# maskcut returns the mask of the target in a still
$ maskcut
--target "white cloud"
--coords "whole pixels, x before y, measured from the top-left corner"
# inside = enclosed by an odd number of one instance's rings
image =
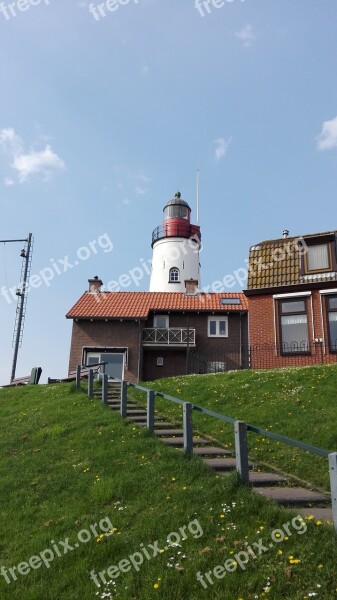
[[[138,195],[142,196],[145,195],[148,190],[145,188],[140,187],[136,187],[135,189],[135,193]]]
[[[4,151],[14,155],[20,153],[22,150],[22,143],[21,139],[15,132],[13,128],[5,128],[0,131],[0,144]]]
[[[214,157],[217,163],[218,162],[226,155],[226,154],[230,144],[232,140],[232,136],[227,140],[224,138],[217,138],[213,143],[215,144]]]
[[[249,47],[253,45],[256,39],[256,37],[253,32],[253,26],[250,24],[245,25],[240,31],[236,32],[235,31],[235,36],[243,42],[243,46],[245,47]]]
[[[140,201],[140,198],[145,196],[149,190],[149,187],[152,180],[143,169],[135,168],[120,164],[112,166],[116,177],[116,182],[115,184],[118,191],[118,195],[120,199],[119,202],[125,205],[131,204],[136,200]]]
[[[21,183],[27,180],[31,174],[42,173],[46,181],[52,176],[52,171],[59,169],[61,170],[65,168],[65,164],[53,150],[48,144],[45,149],[41,151],[36,151],[32,150],[27,154],[22,154],[15,157],[12,166],[17,171],[19,180]]]
[[[5,153],[9,155],[10,159],[10,166],[16,173],[18,181],[22,183],[28,180],[31,175],[39,174],[43,176],[44,180],[49,180],[55,170],[61,170],[65,169],[65,162],[54,152],[48,143],[43,150],[36,150],[32,147],[29,152],[24,152],[22,139],[15,132],[13,128],[9,128],[0,130],[0,145]],[[5,185],[12,185],[16,182],[10,177],[6,177],[4,181]]]
[[[320,135],[316,137],[317,145],[320,151],[332,149],[337,147],[337,116],[329,121],[323,122],[322,129]]]

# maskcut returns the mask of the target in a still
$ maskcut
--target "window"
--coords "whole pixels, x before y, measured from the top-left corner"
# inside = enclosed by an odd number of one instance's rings
[[[240,305],[241,303],[241,299],[239,298],[229,298],[221,297],[220,300],[220,304],[223,305]]]
[[[218,316],[220,317],[208,317],[208,337],[228,337],[228,317]]]
[[[154,328],[167,329],[169,328],[169,316],[167,315],[155,315],[154,318],[154,325],[153,323]]]
[[[327,308],[328,332],[329,332],[329,347],[331,352],[337,352],[337,295],[333,296],[329,296],[326,298]]]
[[[329,243],[310,245],[307,246],[306,262],[306,273],[318,272],[327,271],[331,270],[331,265],[330,246]]]
[[[309,352],[309,342],[308,323],[305,299],[288,299],[280,301],[279,305],[280,311],[280,322],[281,350],[282,354],[289,354]]]
[[[106,363],[104,369],[101,367],[100,371],[105,373],[112,377],[119,379],[123,378],[124,371],[127,367],[127,351],[123,348],[118,348],[114,349],[98,349],[94,350],[86,349],[84,351],[84,364],[88,365],[92,365],[96,363],[104,362]]]
[[[169,274],[169,282],[171,283],[175,283],[180,281],[180,273],[178,268],[174,267],[170,269]]]

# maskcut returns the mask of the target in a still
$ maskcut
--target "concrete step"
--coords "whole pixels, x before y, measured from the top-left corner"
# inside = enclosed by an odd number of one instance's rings
[[[236,468],[236,459],[234,458],[204,458],[203,461],[206,465],[214,469],[215,470],[231,470]],[[252,467],[254,466],[253,463],[249,462],[249,466]]]
[[[287,480],[287,478],[282,476],[275,473],[261,472],[257,472],[251,471],[249,474],[249,478],[250,484],[257,486],[263,486],[274,485],[280,483],[285,483]]]
[[[179,447],[184,445],[183,437],[168,437],[166,438],[162,438],[163,443],[167,444],[167,445]],[[195,445],[201,444],[210,443],[209,441],[204,439],[198,438],[193,438],[193,444],[197,444]]]
[[[140,416],[144,415],[145,416],[147,415],[147,411],[143,409],[136,409],[130,408],[132,409],[127,409],[127,416]]]
[[[193,449],[193,453],[200,456],[220,456],[232,456],[233,452],[230,451],[222,448],[211,446],[207,446],[209,447],[197,447]]]
[[[115,395],[108,394],[108,400],[115,401],[120,401],[120,393],[118,396],[117,394]],[[102,399],[102,393],[96,394],[94,392],[93,397],[96,399]]]
[[[112,400],[111,402],[109,398],[108,400],[108,405],[112,407],[113,408],[119,409],[121,405],[121,403],[120,399],[118,400]],[[127,406],[128,410],[129,408],[131,409],[135,408],[139,409],[140,408],[136,405],[138,404],[128,403]],[[146,409],[141,409],[144,410]]]
[[[306,517],[307,516],[313,516],[315,520],[333,521],[333,516],[332,509],[330,508],[321,508],[317,507],[309,508],[304,508],[300,507],[299,512],[302,516]]]
[[[293,487],[253,487],[252,489],[256,492],[274,501],[279,504],[286,505],[297,505],[320,504],[330,503],[330,497],[321,493],[309,490],[309,489]]]
[[[158,422],[155,421],[155,426],[159,426],[163,425],[165,428],[169,428],[171,425],[173,428],[172,424],[168,423],[164,423]],[[135,422],[134,419],[129,419],[132,420],[136,424],[141,427],[145,427],[146,425],[146,419],[142,421],[139,421]],[[164,439],[163,437],[162,439]]]
[[[184,432],[183,429],[163,429],[159,428],[154,430],[154,434],[159,437],[182,436]],[[159,424],[157,425],[156,423],[157,427]]]

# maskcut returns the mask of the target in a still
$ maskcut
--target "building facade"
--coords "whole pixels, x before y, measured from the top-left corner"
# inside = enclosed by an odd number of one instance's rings
[[[248,281],[245,293],[248,299],[249,315],[249,335],[251,368],[266,368],[313,364],[337,361],[337,231],[331,231],[290,237],[286,230],[280,239],[264,241],[250,248]]]
[[[103,361],[107,363],[106,371],[110,376],[135,382],[191,373],[215,372],[242,368],[247,362],[246,355],[248,338],[247,311],[247,302],[243,293],[212,294],[169,292],[100,292],[101,281],[97,279],[89,280],[89,291],[84,294],[67,314],[67,318],[73,320],[73,325],[69,366],[69,373],[79,364],[88,365]]]

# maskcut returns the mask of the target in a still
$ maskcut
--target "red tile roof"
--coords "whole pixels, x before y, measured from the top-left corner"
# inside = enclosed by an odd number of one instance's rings
[[[146,319],[151,311],[206,311],[227,312],[248,311],[247,299],[243,293],[201,293],[195,296],[187,295],[183,293],[141,292],[106,292],[96,293],[85,292],[66,315],[68,319],[109,318],[137,318]],[[222,304],[221,298],[230,299],[240,299],[240,304]]]

